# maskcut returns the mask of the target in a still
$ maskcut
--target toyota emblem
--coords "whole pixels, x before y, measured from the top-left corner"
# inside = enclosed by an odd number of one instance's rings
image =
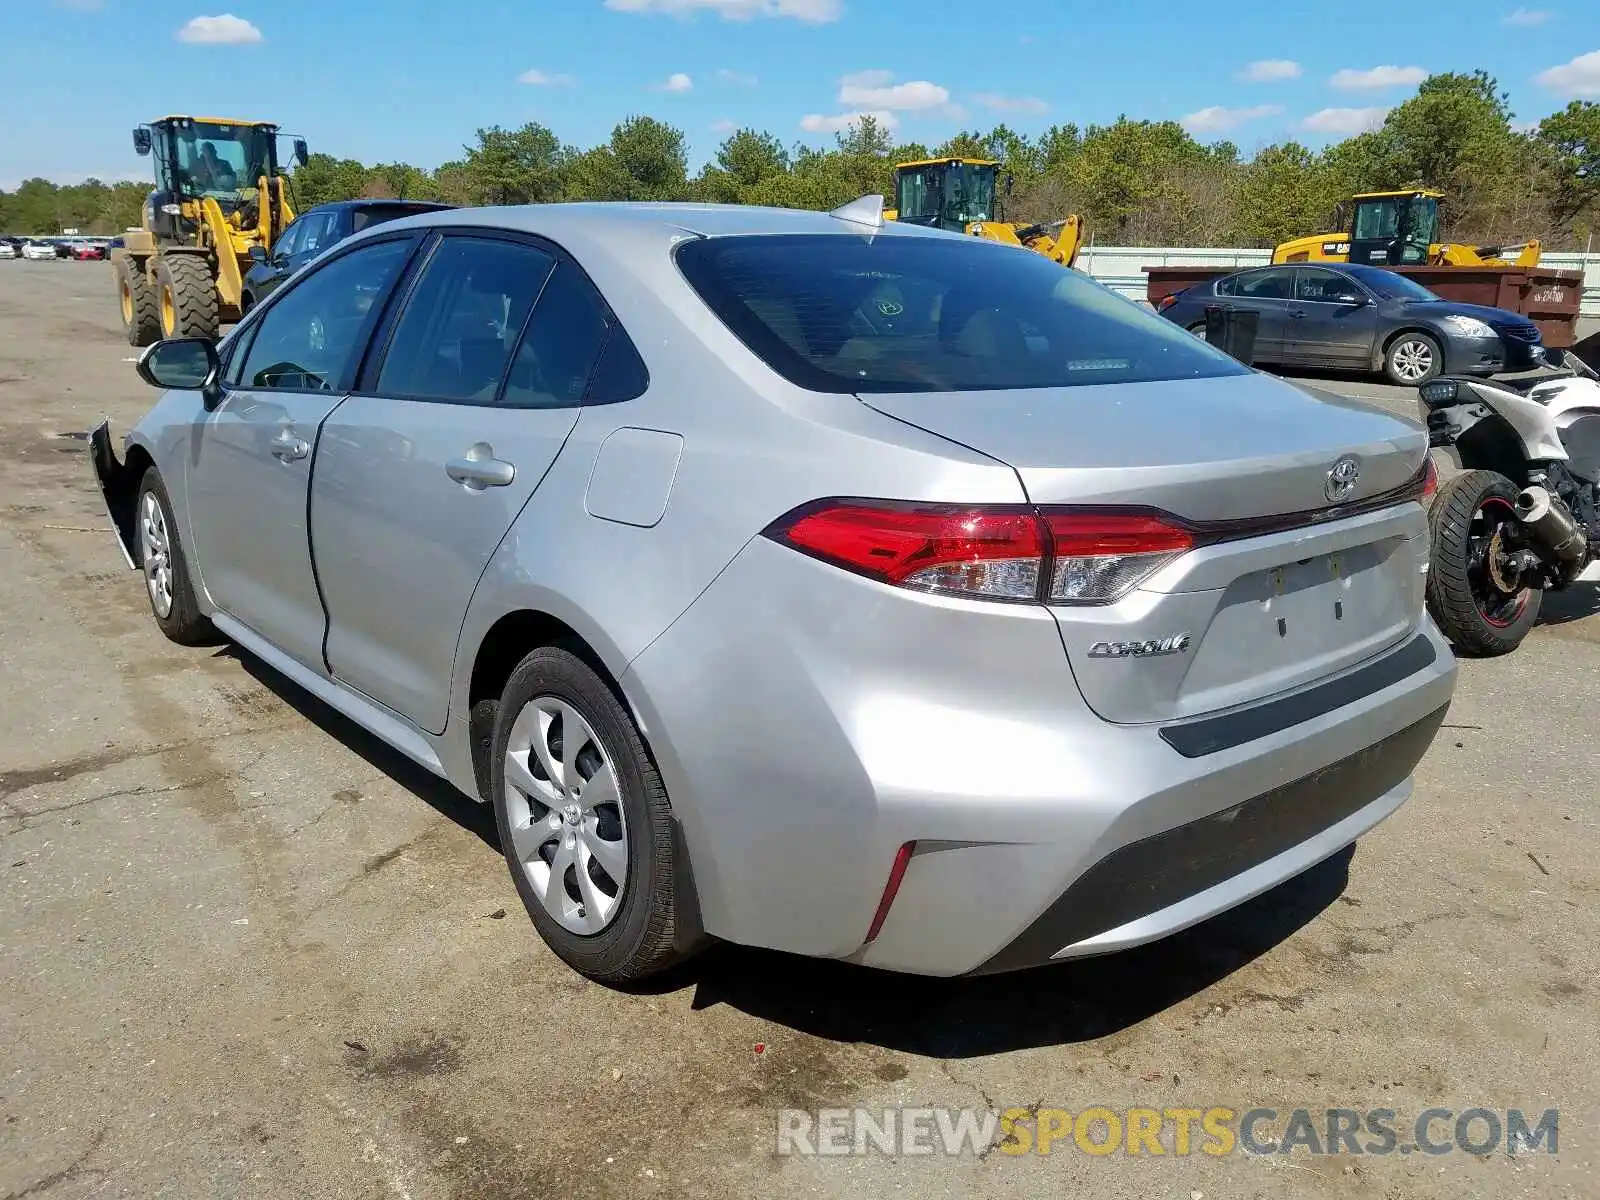
[[[1355,490],[1360,477],[1360,462],[1355,456],[1343,456],[1328,471],[1325,486],[1325,496],[1331,503],[1339,503],[1349,498]]]

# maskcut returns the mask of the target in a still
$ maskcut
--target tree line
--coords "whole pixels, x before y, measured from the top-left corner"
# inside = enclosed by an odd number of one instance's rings
[[[838,134],[833,148],[787,147],[773,134],[749,128],[732,131],[706,166],[691,173],[685,132],[649,116],[628,117],[601,146],[574,148],[541,124],[480,129],[461,157],[430,171],[407,163],[375,164],[318,152],[292,174],[296,207],[358,197],[431,199],[461,205],[542,203],[566,200],[691,200],[826,209],[867,193],[891,195],[893,162],[955,155],[999,159],[1010,177],[1001,215],[1019,221],[1049,220],[1077,212],[1098,244],[1270,246],[1288,238],[1330,229],[1336,203],[1356,192],[1426,186],[1442,189],[1444,237],[1483,244],[1540,239],[1547,248],[1584,248],[1600,223],[1600,102],[1575,101],[1531,127],[1519,126],[1495,79],[1479,71],[1431,75],[1377,127],[1316,151],[1294,140],[1265,146],[1246,157],[1233,142],[1200,143],[1177,122],[1119,119],[1107,125],[1061,124],[1031,138],[1004,126],[958,134],[938,146],[896,142],[890,129],[868,115]],[[104,234],[137,224],[146,185],[89,181],[68,187],[33,178],[11,194],[0,191],[0,231],[49,232],[71,227]]]

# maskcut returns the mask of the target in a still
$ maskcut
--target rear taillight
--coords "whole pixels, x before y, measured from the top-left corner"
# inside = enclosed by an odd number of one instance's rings
[[[1190,533],[1153,515],[1083,510],[1067,511],[1010,506],[966,507],[869,500],[830,500],[807,505],[783,517],[766,531],[769,537],[822,560],[889,584],[931,592],[1009,601],[1091,604],[1115,601],[1194,545]]]
[[[1436,465],[1431,455],[1426,456],[1421,494],[1421,501],[1425,504],[1430,502],[1438,490],[1438,473]]]
[[[1177,293],[1164,296],[1157,302],[1156,311],[1162,311],[1174,304],[1177,300]]]

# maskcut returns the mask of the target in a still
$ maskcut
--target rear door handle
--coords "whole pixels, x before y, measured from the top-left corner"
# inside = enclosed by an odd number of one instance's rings
[[[293,434],[291,429],[285,428],[271,441],[270,445],[272,454],[281,460],[287,461],[305,458],[309,452],[309,443]]]
[[[449,477],[470,490],[480,491],[490,487],[503,487],[511,484],[516,476],[514,464],[494,458],[492,447],[484,443],[478,443],[469,449],[465,456],[452,458],[445,462],[445,471]]]

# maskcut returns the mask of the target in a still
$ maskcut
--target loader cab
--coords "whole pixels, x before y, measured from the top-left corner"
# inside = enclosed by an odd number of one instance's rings
[[[962,233],[973,223],[995,220],[996,186],[1000,163],[988,160],[950,158],[897,164],[895,168],[896,220]]]
[[[1352,198],[1348,262],[1380,266],[1423,264],[1428,261],[1431,247],[1437,240],[1440,193],[1428,191],[1364,193]]]
[[[256,191],[263,176],[271,182],[284,173],[278,157],[278,127],[270,123],[169,115],[133,130],[135,152],[153,158],[156,188],[147,201],[146,217],[150,230],[160,239],[186,238],[198,223],[193,205],[205,196],[215,200],[226,216],[257,201]],[[308,156],[304,140],[294,140],[294,157],[302,166]]]

